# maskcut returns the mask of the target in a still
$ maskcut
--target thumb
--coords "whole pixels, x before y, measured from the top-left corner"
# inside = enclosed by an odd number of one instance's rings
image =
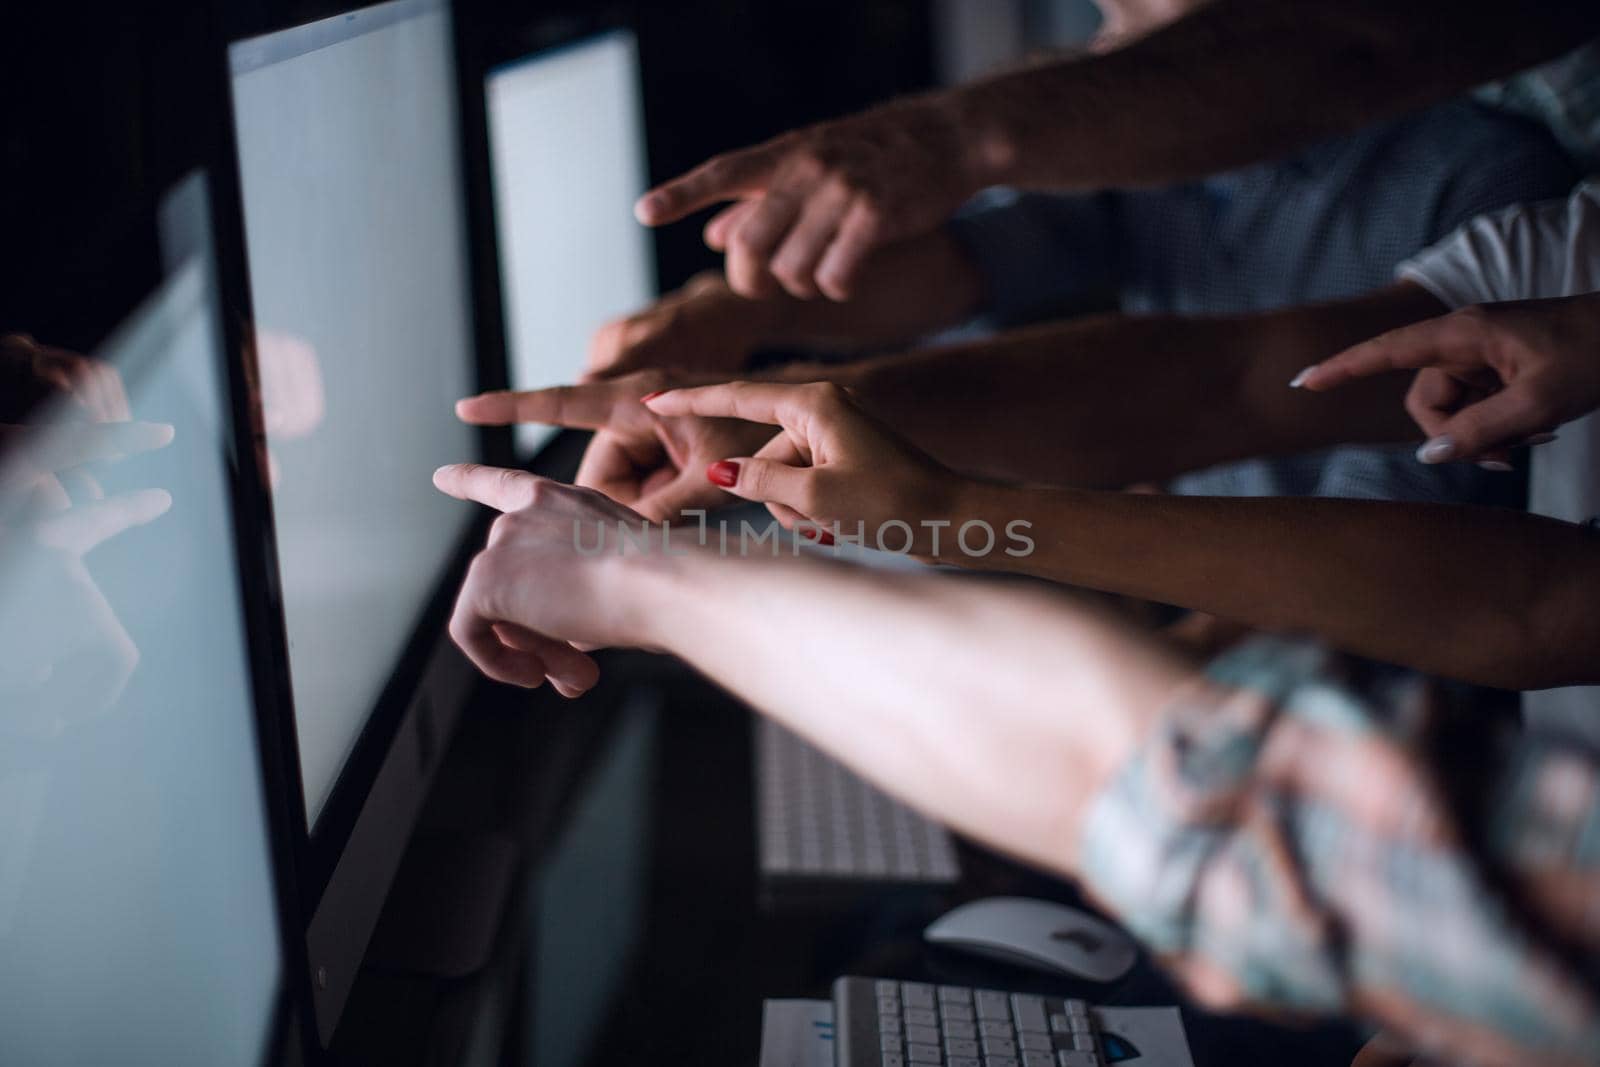
[[[706,477],[711,483],[740,498],[766,503],[778,503],[810,516],[804,504],[812,504],[811,484],[815,471],[763,458],[751,457],[721,460],[707,466]]]
[[[1514,444],[1543,428],[1548,419],[1542,416],[1538,405],[1522,390],[1512,387],[1464,408],[1439,423],[1434,436],[1419,451],[1419,458],[1431,463],[1480,458],[1484,453]]]

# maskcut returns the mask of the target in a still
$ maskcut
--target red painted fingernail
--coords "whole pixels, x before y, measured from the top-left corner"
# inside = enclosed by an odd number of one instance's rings
[[[819,530],[817,538],[820,544],[832,546],[835,542],[835,537],[826,530]]]
[[[640,398],[640,403],[645,403],[664,394],[667,390],[659,390],[646,394]]]
[[[718,486],[726,488],[731,488],[737,483],[739,470],[738,464],[734,462],[725,460],[712,463],[706,468],[706,474],[709,481]]]
[[[809,527],[802,527],[800,530],[801,535],[808,540],[817,540],[819,535],[818,531]]]

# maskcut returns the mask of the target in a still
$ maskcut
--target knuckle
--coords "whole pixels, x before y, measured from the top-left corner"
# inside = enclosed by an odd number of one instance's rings
[[[847,408],[850,402],[847,390],[836,382],[819,382],[802,386],[807,392],[807,398],[811,406],[819,412],[830,413],[841,411]]]

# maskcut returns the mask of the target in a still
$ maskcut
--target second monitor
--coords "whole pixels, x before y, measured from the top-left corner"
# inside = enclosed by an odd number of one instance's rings
[[[494,203],[512,387],[521,390],[570,383],[581,373],[590,341],[598,327],[651,301],[657,292],[650,233],[633,219],[632,204],[645,190],[647,175],[636,44],[632,34],[617,29],[491,70],[486,82]],[[524,425],[516,429],[519,452],[529,456],[555,434],[550,427]]]

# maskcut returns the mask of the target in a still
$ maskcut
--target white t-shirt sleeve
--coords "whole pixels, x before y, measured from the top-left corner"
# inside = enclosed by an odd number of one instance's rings
[[[1578,186],[1569,198],[1513,207],[1473,219],[1448,237],[1399,265],[1396,276],[1420,285],[1453,309],[1479,303],[1567,296],[1600,290],[1600,178],[1593,178]]]

